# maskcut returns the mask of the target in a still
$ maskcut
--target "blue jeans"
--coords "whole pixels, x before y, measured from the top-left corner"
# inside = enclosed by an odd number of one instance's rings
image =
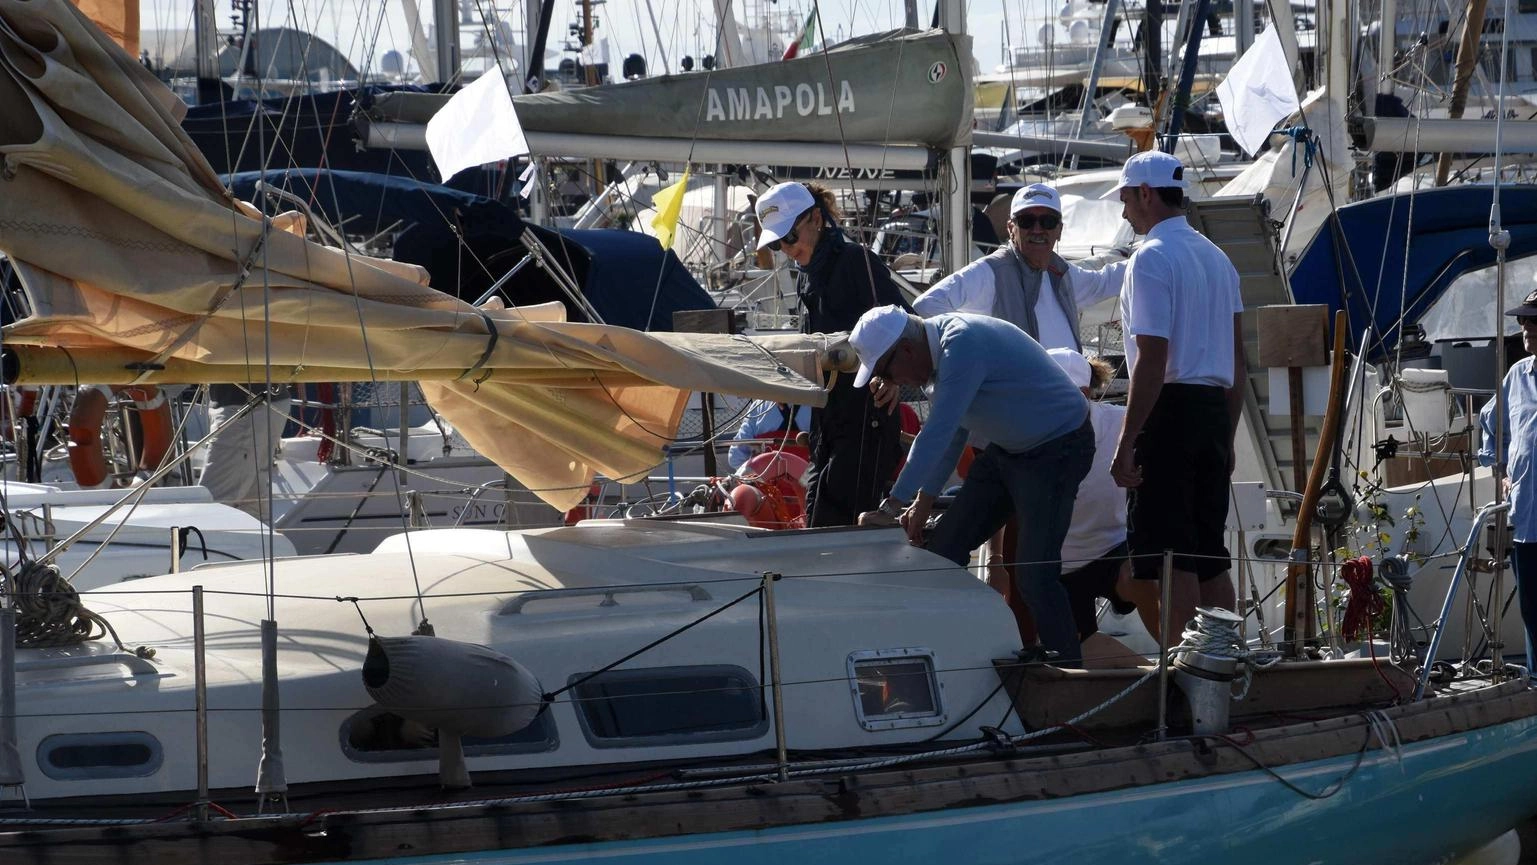
[[[1518,594],[1518,602],[1526,633],[1526,664],[1530,672],[1534,664],[1533,646],[1537,644],[1537,543],[1515,542],[1512,546],[1512,562]]]
[[[938,519],[928,549],[965,567],[972,551],[997,532],[1014,512],[1019,514],[1019,532],[1013,559],[1016,564],[1016,588],[1034,615],[1043,647],[1058,654],[1060,664],[1076,664],[1081,658],[1081,649],[1067,591],[1061,583],[1061,547],[1068,531],[1078,487],[1091,468],[1095,447],[1092,427],[1086,419],[1080,428],[1022,453],[1010,453],[992,444],[977,456],[957,497]]]

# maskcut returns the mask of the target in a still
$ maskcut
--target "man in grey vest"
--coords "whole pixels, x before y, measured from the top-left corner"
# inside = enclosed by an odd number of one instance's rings
[[[1082,349],[1078,333],[1079,310],[1119,294],[1126,266],[1124,260],[1093,270],[1066,262],[1054,250],[1062,235],[1062,201],[1055,189],[1042,183],[1021,188],[1010,203],[1009,244],[943,279],[913,303],[914,311],[926,318],[944,312],[967,312],[1001,318],[1018,326],[1046,348]]]

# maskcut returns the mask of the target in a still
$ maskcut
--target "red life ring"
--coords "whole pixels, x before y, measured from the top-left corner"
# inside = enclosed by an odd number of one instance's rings
[[[805,488],[800,479],[808,467],[807,461],[788,451],[766,451],[751,458],[738,469],[739,484],[732,488],[730,495],[733,510],[741,513],[750,525],[763,528],[782,529],[802,526],[804,522]]]
[[[68,422],[68,460],[76,480],[82,487],[97,487],[106,481],[111,473],[102,438],[102,428],[111,401],[107,388],[93,387],[77,391]],[[111,392],[131,400],[131,407],[138,421],[138,470],[149,471],[157,470],[170,452],[173,439],[173,425],[168,400],[158,387],[150,385],[113,388]]]

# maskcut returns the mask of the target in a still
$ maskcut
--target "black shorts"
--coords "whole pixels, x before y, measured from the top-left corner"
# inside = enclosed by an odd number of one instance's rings
[[[1135,609],[1135,605],[1121,598],[1116,592],[1115,587],[1120,571],[1126,560],[1128,549],[1126,542],[1122,542],[1093,561],[1070,573],[1063,574],[1061,581],[1068,594],[1075,625],[1081,640],[1098,631],[1096,608],[1098,598],[1108,598],[1117,614],[1124,615]]]
[[[1166,384],[1135,444],[1135,459],[1142,472],[1143,484],[1129,491],[1128,540],[1134,560],[1134,576],[1139,579],[1160,579],[1163,550],[1174,550],[1173,568],[1194,573],[1202,583],[1229,571],[1231,555],[1223,543],[1230,496],[1229,468],[1232,437],[1225,389],[1212,385]]]

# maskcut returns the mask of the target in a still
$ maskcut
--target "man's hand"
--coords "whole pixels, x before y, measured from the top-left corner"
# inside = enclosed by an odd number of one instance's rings
[[[900,386],[894,382],[878,377],[871,379],[868,385],[873,394],[873,401],[876,407],[887,409],[888,413],[895,413],[900,400]]]
[[[878,510],[862,512],[858,517],[857,525],[863,527],[893,527],[901,524],[899,518],[890,516]]]
[[[934,501],[934,496],[923,493],[919,493],[913,502],[902,514],[901,523],[907,534],[910,543],[915,546],[923,546],[922,532],[931,514]]]
[[[1111,466],[1111,474],[1117,485],[1124,488],[1134,488],[1142,484],[1142,471],[1136,464],[1133,447],[1123,440],[1117,446]]]

